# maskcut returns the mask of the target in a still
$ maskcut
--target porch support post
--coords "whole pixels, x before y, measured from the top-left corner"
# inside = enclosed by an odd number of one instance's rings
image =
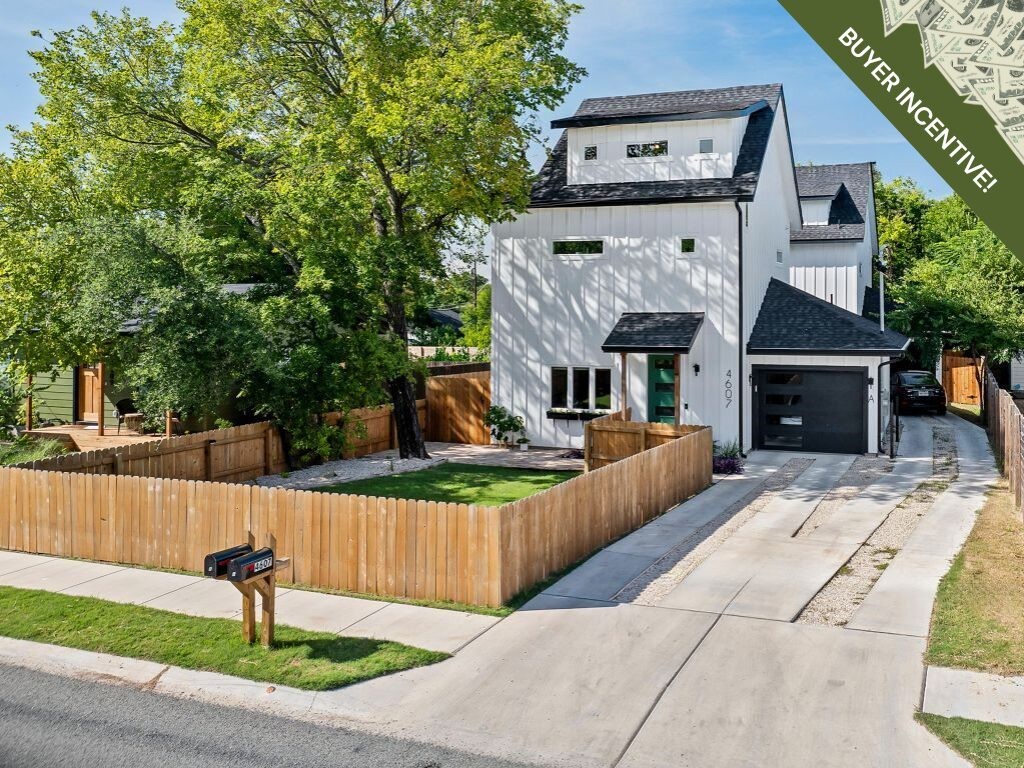
[[[97,416],[97,436],[104,436],[105,430],[105,365],[101,359],[97,365],[97,372],[99,395],[99,410]]]
[[[673,355],[674,367],[674,423],[677,428],[681,422],[681,413],[680,409],[681,401],[681,357],[678,353]]]
[[[620,354],[621,365],[620,396],[620,413],[623,421],[627,421],[628,395],[628,377],[627,354],[624,352]]]
[[[33,385],[33,375],[29,373],[26,379],[27,396],[25,402],[25,411],[26,409],[25,423],[26,431],[31,431],[34,425],[32,387]]]

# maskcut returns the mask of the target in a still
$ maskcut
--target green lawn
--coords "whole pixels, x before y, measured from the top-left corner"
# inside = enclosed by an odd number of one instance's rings
[[[23,437],[13,442],[7,443],[0,443],[0,466],[16,464],[24,462],[40,460],[65,453],[65,447],[60,441],[52,440],[37,440],[30,438]]]
[[[973,423],[984,426],[981,419],[980,406],[969,404],[959,404],[949,403],[947,406],[948,411],[961,417]]]
[[[1024,675],[1024,579],[1020,576],[1024,560],[1024,525],[1013,510],[1012,501],[1005,482],[1001,482],[988,496],[965,546],[940,584],[936,598],[926,659],[929,664],[965,668],[1006,675]]]
[[[350,482],[317,489],[321,491],[391,498],[403,498],[442,502],[453,502],[489,506],[499,506],[534,494],[566,481],[579,474],[575,472],[527,470],[513,468],[451,463],[446,463],[423,470]]]
[[[1021,768],[1024,764],[1024,729],[957,718],[947,718],[926,714],[919,714],[918,719],[947,744],[974,765],[985,768]]]
[[[69,596],[40,591],[0,587],[0,635],[157,662],[197,670],[205,670],[309,690],[328,690],[449,658],[445,654],[378,640],[342,637],[279,625],[275,628],[275,645],[269,650],[242,642],[240,621],[199,618],[139,606],[127,605],[86,597]]]

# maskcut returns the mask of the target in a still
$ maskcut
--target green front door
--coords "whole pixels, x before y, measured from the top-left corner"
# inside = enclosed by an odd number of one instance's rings
[[[675,424],[675,370],[674,355],[648,355],[648,421],[670,424]]]

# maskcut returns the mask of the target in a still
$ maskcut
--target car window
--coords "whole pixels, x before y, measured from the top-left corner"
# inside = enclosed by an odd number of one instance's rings
[[[939,383],[934,375],[926,372],[913,372],[911,373],[900,373],[900,383],[907,386],[939,386]]]

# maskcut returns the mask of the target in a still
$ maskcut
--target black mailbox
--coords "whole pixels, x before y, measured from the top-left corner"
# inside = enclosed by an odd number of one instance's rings
[[[230,562],[234,559],[248,554],[253,552],[251,545],[245,544],[210,554],[207,555],[204,560],[204,572],[205,576],[213,578],[220,578],[227,575]]]
[[[232,559],[228,566],[227,576],[229,581],[236,582],[243,582],[255,577],[267,574],[274,571],[274,554],[272,548],[266,547]]]

